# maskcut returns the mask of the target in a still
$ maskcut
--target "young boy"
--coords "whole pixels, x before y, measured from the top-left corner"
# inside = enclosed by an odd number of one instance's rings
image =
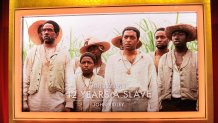
[[[89,52],[85,52],[80,58],[80,65],[82,72],[81,74],[75,75],[77,92],[76,111],[83,112],[99,112],[102,110],[103,94],[103,78],[100,76],[92,73],[96,62],[96,58],[95,55]]]

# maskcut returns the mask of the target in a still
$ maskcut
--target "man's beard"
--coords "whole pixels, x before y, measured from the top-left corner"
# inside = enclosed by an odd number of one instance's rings
[[[49,40],[45,40],[45,44],[53,44],[55,40],[52,38],[47,39]]]
[[[167,45],[163,45],[161,46],[155,46],[159,49],[162,50],[167,48],[169,46]]]

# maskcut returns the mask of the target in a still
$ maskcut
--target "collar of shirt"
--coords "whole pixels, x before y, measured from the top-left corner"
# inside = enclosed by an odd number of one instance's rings
[[[140,60],[141,58],[145,58],[144,57],[142,52],[138,50],[137,52],[136,59],[135,59],[133,64],[134,64]],[[130,62],[124,57],[123,56],[123,51],[120,51],[117,58],[118,61],[125,60],[123,61],[127,61]]]
[[[42,58],[44,58],[40,56],[45,56],[45,50],[43,45],[39,45],[37,48],[38,50],[37,54],[36,54],[38,58]],[[51,54],[50,60],[54,60],[54,57],[53,56],[57,55],[61,50],[61,46],[59,45],[57,45],[54,53],[53,54],[52,56]],[[43,60],[44,59],[42,59],[42,60]]]
[[[183,61],[181,65],[180,69],[185,67],[185,65],[186,67],[189,62],[191,57],[191,53],[193,53],[188,49],[186,53],[183,57]],[[172,58],[167,58],[168,60],[167,59],[168,63],[168,65],[170,68],[174,68],[173,67],[176,63],[175,62],[176,58],[175,57],[174,50],[173,50],[169,52],[169,56],[167,56]]]

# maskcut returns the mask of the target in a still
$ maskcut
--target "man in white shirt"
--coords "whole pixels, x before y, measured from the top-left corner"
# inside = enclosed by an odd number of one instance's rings
[[[30,26],[28,31],[31,40],[35,45],[30,50],[25,60],[23,74],[23,111],[47,112],[51,112],[70,111],[73,107],[73,103],[76,89],[76,85],[74,79],[73,80],[74,75],[70,58],[69,52],[61,48],[58,44],[62,36],[62,32],[60,26],[56,22],[52,21],[39,20],[35,22]]]
[[[159,98],[161,104],[160,111],[196,111],[197,107],[198,93],[198,74],[197,55],[196,53],[188,49],[187,45],[187,41],[188,42],[195,40],[197,36],[197,33],[196,28],[191,25],[185,24],[179,24],[175,25],[166,27],[166,34],[168,38],[168,39],[172,40],[173,43],[175,47],[175,49],[167,53],[162,56],[159,62],[158,71]]]
[[[142,112],[151,111],[158,111],[159,108],[158,103],[158,93],[156,79],[156,72],[155,67],[153,61],[149,55],[143,53],[137,49],[141,46],[141,41],[139,41],[140,33],[138,29],[134,27],[126,27],[123,31],[121,36],[116,37],[112,40],[112,44],[118,48],[123,49],[114,55],[110,57],[106,65],[105,80],[104,98],[103,103],[103,107],[102,111],[121,112],[135,112],[144,111]]]

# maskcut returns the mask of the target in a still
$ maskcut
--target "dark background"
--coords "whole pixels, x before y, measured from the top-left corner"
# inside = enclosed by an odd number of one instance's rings
[[[8,63],[9,40],[9,0],[0,0],[0,48],[0,123],[8,123],[9,121],[9,96],[8,92],[12,89],[8,87],[8,74],[9,72]],[[213,81],[214,85],[213,86],[214,88],[214,123],[218,123],[218,105],[215,105],[216,104],[218,104],[218,96],[215,95],[218,93],[218,78],[215,73],[218,72],[218,54],[216,54],[218,51],[218,16],[216,16],[218,12],[218,1],[216,0],[211,0],[211,14],[212,20],[211,25],[212,23],[212,41],[213,61]]]

